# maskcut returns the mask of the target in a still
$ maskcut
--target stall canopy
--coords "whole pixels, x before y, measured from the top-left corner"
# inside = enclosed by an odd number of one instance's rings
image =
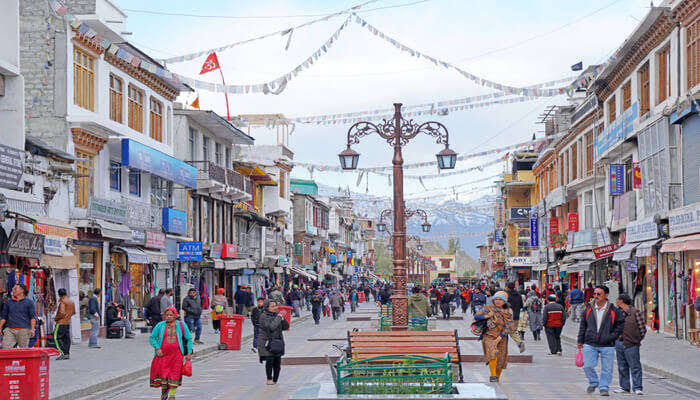
[[[255,268],[255,265],[253,261],[246,259],[236,259],[232,260],[225,260],[224,265],[226,270],[235,270],[247,268]]]
[[[292,266],[290,269],[295,273],[297,274],[305,277],[312,280],[317,280],[317,276],[314,274],[303,269],[296,267]]]
[[[669,239],[663,242],[660,252],[664,253],[671,252],[679,252],[691,250],[700,250],[700,234],[693,234],[695,235],[682,236]]]
[[[146,254],[149,263],[160,264],[168,264],[168,258],[166,253],[158,251],[155,251],[143,249],[142,251]]]
[[[115,250],[126,253],[129,263],[144,264],[148,264],[149,260],[146,254],[143,250],[133,247],[115,247]]]
[[[44,255],[41,257],[40,264],[41,266],[48,267],[54,269],[59,269],[70,270],[75,269],[78,264],[77,256],[73,255],[60,256],[48,255]]]
[[[532,267],[532,271],[542,271],[547,269],[547,264],[537,264],[533,266]]]
[[[618,261],[632,259],[631,254],[635,249],[636,247],[640,245],[640,242],[633,243],[627,243],[613,253],[613,261]]]
[[[635,253],[637,257],[647,257],[651,256],[652,250],[652,248],[656,245],[661,242],[662,239],[655,239],[651,240],[642,242],[641,243],[637,248]]]
[[[583,261],[585,262],[580,262],[572,264],[568,266],[567,265],[566,272],[569,273],[577,273],[589,270],[592,264],[592,262],[588,261]]]
[[[132,240],[132,233],[130,228],[126,225],[105,221],[101,219],[80,219],[72,221],[73,225],[78,228],[86,228],[99,229],[102,236],[114,239],[127,240]]]

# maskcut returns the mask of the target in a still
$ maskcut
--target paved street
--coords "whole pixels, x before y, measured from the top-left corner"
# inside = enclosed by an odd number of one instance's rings
[[[257,355],[249,350],[249,345],[244,345],[244,350],[238,351],[216,352],[202,357],[194,362],[194,377],[185,378],[183,386],[178,391],[177,399],[286,399],[304,384],[312,382],[330,381],[331,377],[328,365],[302,366],[283,365],[279,385],[265,386],[264,368],[258,361]],[[573,358],[576,347],[564,343],[563,357],[546,356],[546,341],[534,343],[528,333],[527,354],[533,354],[534,359],[532,364],[510,363],[502,378],[500,386],[511,399],[574,399],[599,398],[599,394],[587,395],[584,390],[586,383],[582,370],[574,366]],[[346,322],[347,312],[337,322],[325,317],[317,328],[310,318],[297,324],[285,335],[289,356],[338,354],[331,344],[345,344],[341,341],[308,342],[307,338],[343,338],[347,329],[358,328],[362,330],[371,329],[372,322]],[[646,372],[644,379],[645,399],[700,399],[700,393]],[[132,380],[125,385],[86,397],[81,400],[113,399],[117,400],[138,399],[156,399],[160,392],[149,388],[146,375]],[[489,375],[487,367],[480,363],[462,363],[466,382],[488,382]],[[461,337],[471,335],[467,330],[468,320],[437,321],[437,329],[458,329]],[[462,354],[479,353],[479,344],[475,341],[462,341]],[[373,306],[363,305],[358,311],[363,312],[376,310]],[[630,398],[625,395],[614,395],[610,398]],[[518,353],[511,347],[511,354]],[[616,373],[613,384],[617,382]]]

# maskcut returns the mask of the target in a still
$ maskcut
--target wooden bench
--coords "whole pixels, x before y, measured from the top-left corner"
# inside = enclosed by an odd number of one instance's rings
[[[451,362],[459,367],[459,381],[463,383],[463,377],[459,344],[459,338],[456,330],[452,331],[348,331],[348,351],[354,361],[395,354],[428,356],[442,359],[447,352],[450,356]]]

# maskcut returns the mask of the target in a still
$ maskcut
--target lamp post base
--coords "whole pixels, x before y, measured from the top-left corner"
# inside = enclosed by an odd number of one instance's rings
[[[404,331],[408,330],[407,306],[408,298],[405,293],[400,294],[396,293],[391,297],[392,303],[392,324],[391,331]]]

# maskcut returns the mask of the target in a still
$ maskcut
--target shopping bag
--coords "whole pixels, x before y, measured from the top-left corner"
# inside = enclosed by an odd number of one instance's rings
[[[584,364],[582,350],[581,352],[580,348],[575,356],[575,365],[578,367],[583,367]]]
[[[192,375],[192,366],[191,361],[188,360],[183,364],[182,369],[182,375],[185,376],[191,377]]]

